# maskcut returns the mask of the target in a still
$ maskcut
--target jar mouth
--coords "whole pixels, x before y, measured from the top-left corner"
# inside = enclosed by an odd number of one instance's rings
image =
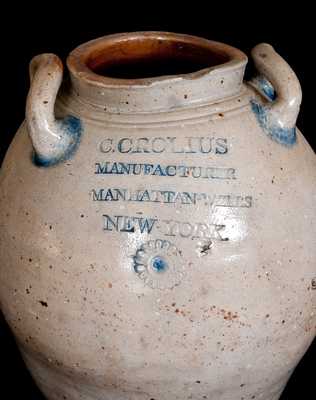
[[[140,113],[168,111],[184,107],[189,107],[221,100],[230,97],[238,95],[241,89],[247,57],[242,51],[225,44],[189,35],[164,32],[136,32],[110,35],[85,43],[73,50],[67,58],[67,63],[70,74],[72,92],[83,102],[94,106],[98,106],[111,113]]]
[[[76,74],[84,74],[84,78],[102,83],[146,85],[151,82],[160,81],[165,78],[181,76],[194,77],[215,68],[222,68],[230,64],[243,63],[247,62],[247,57],[244,53],[237,49],[225,44],[189,35],[164,32],[136,32],[110,35],[88,42],[78,47],[70,53],[67,62],[69,69]]]
[[[85,61],[87,67],[97,74],[107,77],[121,79],[135,79],[158,78],[164,76],[180,75],[193,73],[203,69],[210,68],[231,61],[231,56],[219,49],[205,45],[203,41],[198,43],[187,38],[164,35],[138,35],[129,37],[125,40],[119,39],[101,42],[100,48],[94,49],[88,55]]]

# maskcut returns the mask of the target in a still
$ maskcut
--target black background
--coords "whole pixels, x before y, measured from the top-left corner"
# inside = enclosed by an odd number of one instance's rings
[[[88,40],[111,33],[144,30],[164,30],[192,34],[227,43],[241,49],[248,54],[253,46],[261,42],[269,42],[287,60],[297,74],[303,88],[303,102],[298,121],[298,125],[311,145],[316,148],[314,130],[314,103],[313,99],[315,71],[313,60],[314,44],[314,23],[310,18],[314,12],[304,7],[301,12],[298,2],[292,11],[290,3],[277,14],[274,6],[258,3],[253,5],[239,4],[236,11],[228,2],[216,8],[199,4],[179,5],[175,12],[165,5],[153,3],[128,8],[123,4],[116,10],[112,10],[107,7],[100,8],[87,3],[83,6],[78,3],[72,12],[65,12],[64,8],[55,9],[50,5],[45,5],[45,12],[40,9],[29,10],[25,13],[20,10],[23,18],[17,19],[15,12],[9,11],[3,14],[1,29],[1,51],[2,55],[1,68],[1,90],[2,100],[0,154],[2,158],[13,136],[24,117],[25,100],[28,89],[28,63],[33,56],[45,52],[57,53],[64,61],[70,50]],[[20,357],[13,338],[0,313],[0,399],[38,400],[43,399],[32,380]],[[315,375],[316,345],[315,341],[292,376],[280,400],[292,400],[312,398]],[[252,75],[251,61],[247,70],[247,76]]]

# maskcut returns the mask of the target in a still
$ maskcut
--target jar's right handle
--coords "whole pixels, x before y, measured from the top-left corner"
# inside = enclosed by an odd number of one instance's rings
[[[271,45],[263,43],[254,47],[251,53],[254,63],[259,75],[252,80],[252,84],[258,89],[265,94],[267,101],[263,103],[257,99],[252,99],[252,108],[256,115],[261,126],[271,138],[285,145],[293,145],[296,140],[296,123],[302,99],[302,93],[299,81],[295,73],[285,60],[275,51]]]

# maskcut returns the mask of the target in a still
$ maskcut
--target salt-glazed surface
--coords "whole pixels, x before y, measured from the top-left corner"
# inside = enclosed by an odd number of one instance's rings
[[[31,61],[31,86],[27,102],[26,119],[14,139],[2,165],[0,179],[0,306],[15,336],[25,361],[42,392],[49,400],[203,400],[277,400],[292,372],[315,336],[316,314],[316,158],[311,148],[295,126],[301,100],[301,89],[295,74],[284,60],[267,43],[256,46],[252,53],[258,76],[247,82],[243,79],[247,58],[244,53],[227,45],[190,36],[155,31],[107,36],[80,46],[69,55],[67,62],[70,79],[63,80],[63,67],[58,57],[51,54],[40,55]],[[172,68],[176,63],[178,74]]]

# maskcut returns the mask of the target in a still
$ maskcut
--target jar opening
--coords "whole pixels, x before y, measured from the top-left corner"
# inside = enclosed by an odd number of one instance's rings
[[[87,67],[95,73],[99,75],[111,78],[124,79],[139,79],[188,74],[193,73],[206,68],[210,68],[230,61],[231,57],[226,53],[205,45],[204,43],[191,43],[188,39],[156,37],[138,37],[120,41],[115,41],[107,43],[92,51],[89,55],[86,61]]]
[[[132,113],[164,112],[186,107],[191,107],[222,100],[239,94],[242,88],[244,72],[247,61],[246,55],[239,50],[224,44],[193,36],[166,32],[134,32],[109,35],[83,44],[72,51],[68,57],[67,62],[70,74],[70,91],[79,98],[81,103],[87,103],[113,114]]]

